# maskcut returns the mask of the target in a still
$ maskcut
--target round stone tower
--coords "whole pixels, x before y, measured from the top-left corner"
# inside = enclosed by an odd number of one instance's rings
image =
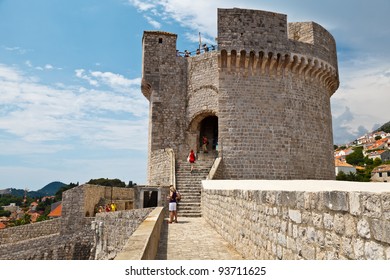
[[[144,62],[142,91],[151,103],[149,147],[149,169],[159,163],[152,160],[154,150],[172,148],[178,158],[185,158],[189,149],[200,150],[200,138],[206,134],[211,141],[210,150],[217,149],[216,155],[222,158],[218,173],[219,179],[334,179],[333,143],[330,98],[339,86],[336,46],[333,36],[319,25],[313,22],[297,23],[288,23],[286,15],[263,11],[235,9],[218,9],[218,50],[189,57],[176,57],[174,43],[163,36],[176,40],[175,34],[144,32]],[[169,44],[169,52],[158,54],[158,49],[167,40]],[[151,54],[163,56],[160,60],[150,57]]]

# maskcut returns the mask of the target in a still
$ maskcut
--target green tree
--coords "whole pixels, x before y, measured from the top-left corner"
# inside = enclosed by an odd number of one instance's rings
[[[102,186],[119,187],[126,187],[126,186],[125,182],[120,181],[122,180],[116,179],[101,178],[97,179],[91,179],[87,184],[99,185]]]
[[[346,156],[346,162],[350,164],[356,166],[358,165],[363,166],[365,161],[365,158],[363,154],[363,147],[356,147],[352,153]]]
[[[10,217],[11,213],[11,212],[6,210],[0,209],[0,217]]]
[[[379,158],[375,158],[373,161],[373,166],[376,167],[382,164],[382,160]]]

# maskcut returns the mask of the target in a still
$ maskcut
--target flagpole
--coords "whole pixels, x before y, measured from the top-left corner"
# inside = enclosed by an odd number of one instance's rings
[[[199,50],[201,50],[201,34],[199,31]]]

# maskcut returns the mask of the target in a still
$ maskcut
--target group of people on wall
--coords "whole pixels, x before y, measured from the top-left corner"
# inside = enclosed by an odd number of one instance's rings
[[[201,48],[197,48],[196,51],[190,51],[186,50],[183,52],[178,51],[180,50],[176,50],[176,56],[179,57],[189,57],[194,54],[197,55],[201,54],[202,52],[205,53],[210,51],[210,47],[211,47],[211,51],[216,50],[216,46],[215,45],[207,46],[207,44],[203,44]]]

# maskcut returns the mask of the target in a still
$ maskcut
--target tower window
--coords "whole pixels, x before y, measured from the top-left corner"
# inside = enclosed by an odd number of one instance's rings
[[[159,42],[160,44],[164,41],[163,40],[162,38],[159,38]]]

